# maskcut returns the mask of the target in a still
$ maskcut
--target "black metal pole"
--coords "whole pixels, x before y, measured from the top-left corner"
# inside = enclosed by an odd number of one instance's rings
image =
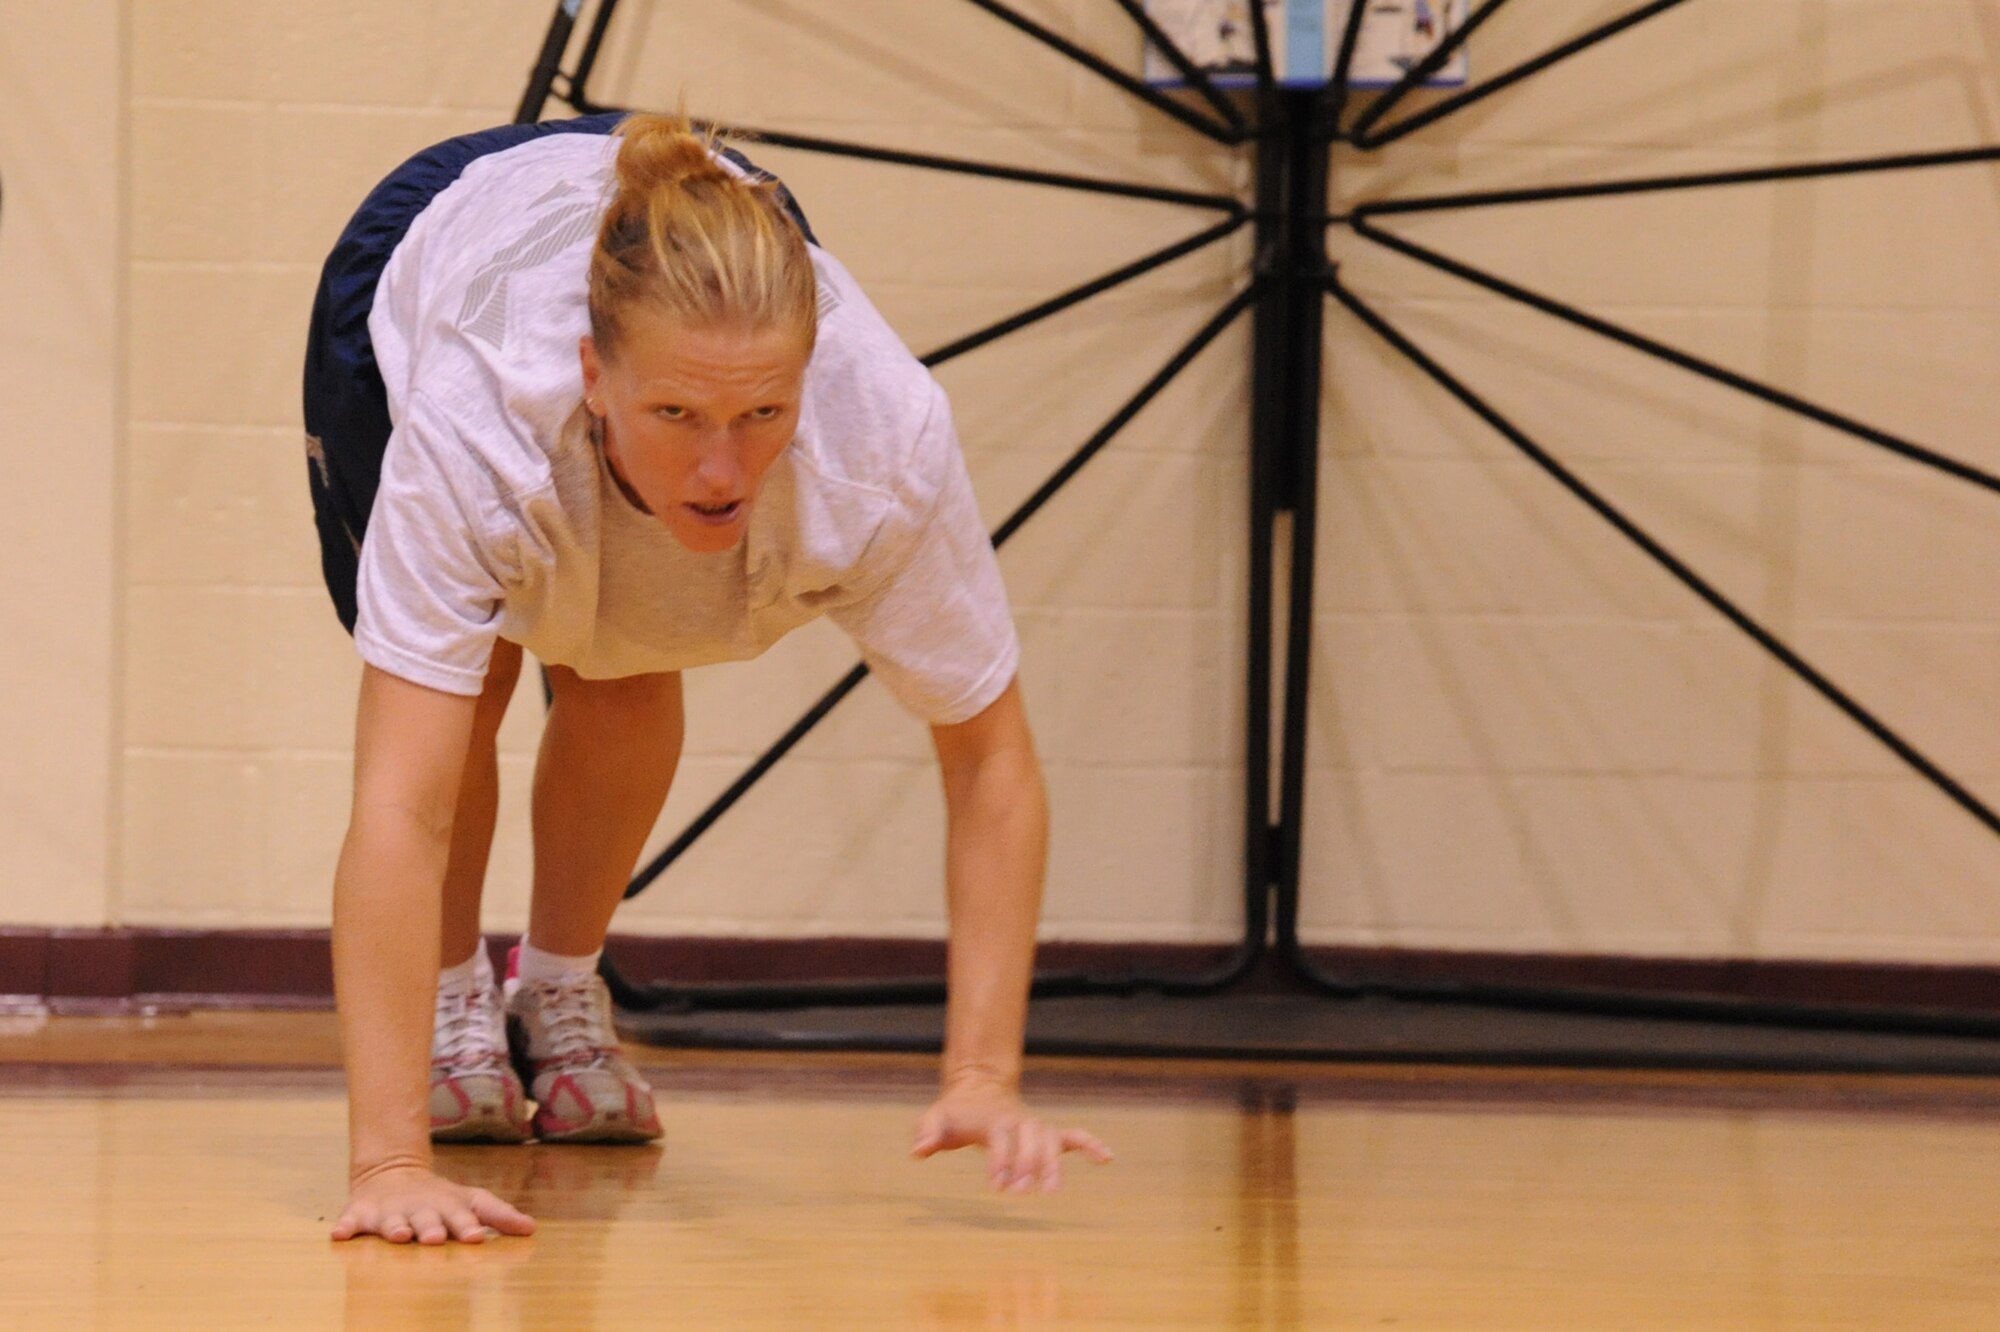
[[[541,49],[516,112],[514,123],[530,123],[539,120],[560,69],[561,59],[577,21],[581,0],[559,0]]]
[[[1253,345],[1243,854],[1248,936],[1268,946],[1273,929],[1285,957],[1296,937],[1303,833],[1316,531],[1317,458],[1320,442],[1324,288],[1327,270],[1323,227],[1332,144],[1337,133],[1338,93],[1273,87],[1267,99],[1257,178],[1258,273],[1267,290],[1258,307]],[[1282,548],[1288,565],[1281,699],[1274,714],[1274,660],[1280,633],[1275,609],[1277,568]],[[1277,780],[1275,810],[1272,787],[1274,757]]]
[[[921,359],[928,368],[937,366],[1033,324],[1232,235],[1251,219],[1246,211],[1240,215],[1068,291],[925,354]]]
[[[1726,171],[1632,178],[1584,184],[1406,197],[1368,202],[1355,209],[1352,218],[1369,219],[1386,216],[1472,209],[1566,200],[1606,198],[1639,194],[1830,178],[1842,176],[2000,162],[2000,144],[1956,149],[1887,155]],[[1328,217],[1328,224],[1349,220]]]
[[[1408,360],[1489,425],[1521,453],[1789,670],[1992,832],[2000,835],[2000,815],[1737,605],[1582,480],[1342,284],[1337,276],[1327,279],[1330,293]]]
[[[1081,447],[995,529],[992,538],[996,547],[1002,546],[1053,497],[1056,493],[1102,450],[1219,335],[1257,300],[1258,284],[1254,282],[1239,293],[1195,333],[1177,353]]]
[[[1115,0],[1187,83],[1221,116],[1239,140],[1251,133],[1250,125],[1238,107],[1216,85],[1206,71],[1194,64],[1174,39],[1164,31],[1144,6],[1143,0]]]
[[[1422,59],[1413,65],[1355,120],[1348,133],[1351,139],[1360,143],[1373,127],[1413,91],[1444,66],[1465,44],[1476,31],[1505,4],[1507,0],[1485,0],[1459,27],[1451,31]],[[1366,6],[1364,2],[1355,5],[1350,17],[1356,17]]]
[[[1310,94],[1291,104],[1292,121],[1283,144],[1288,161],[1288,192],[1282,224],[1286,232],[1286,284],[1291,291],[1283,345],[1273,353],[1287,358],[1283,418],[1278,424],[1283,449],[1272,460],[1276,470],[1274,505],[1289,516],[1287,609],[1280,736],[1278,811],[1272,854],[1274,925],[1281,958],[1297,970],[1314,601],[1318,458],[1321,442],[1324,292],[1328,271],[1324,231],[1315,222],[1326,210],[1334,124],[1332,99]]]
[[[1291,308],[1297,296],[1289,279],[1291,237],[1284,220],[1290,163],[1283,144],[1300,96],[1271,88],[1260,98],[1262,134],[1256,168],[1256,270],[1264,288],[1253,318],[1249,489],[1244,784],[1242,863],[1246,944],[1261,952],[1268,946],[1276,863],[1271,802],[1273,724],[1274,556],[1280,473],[1288,446],[1286,419],[1291,358],[1286,350]],[[1253,13],[1261,13],[1262,3],[1252,3]]]
[[[1599,26],[1582,35],[1486,81],[1448,97],[1421,112],[1408,116],[1375,133],[1355,133],[1353,143],[1364,149],[1375,149],[1445,118],[1631,28],[1680,5],[1687,0],[1654,0],[1637,10]]]
[[[573,72],[568,77],[568,87],[572,102],[584,98],[612,20],[620,0],[599,0],[599,5]]]
[[[1341,126],[1344,113],[1351,96],[1350,80],[1361,26],[1367,12],[1366,0],[1354,0],[1350,7],[1334,62],[1327,104],[1324,114],[1332,139],[1343,142],[1350,133]]]
[[[969,0],[973,4],[1008,23],[1147,104],[1220,143],[1239,143],[1249,136],[1250,127],[1238,108],[1219,90],[1206,72],[1194,65],[1144,8],[1141,0],[1116,0],[1189,84],[1221,116],[1219,121],[1189,108],[1112,63],[1071,42],[996,0]],[[567,101],[580,112],[623,109],[595,104],[588,96],[588,84],[619,0],[602,0],[574,71],[568,75]],[[580,12],[581,0],[559,0],[559,15],[566,24],[558,40],[553,29],[530,81],[530,97],[540,88],[533,115],[521,114],[516,120],[537,118],[559,70],[559,61]]]
[[[1242,206],[1234,196],[1118,181],[848,143],[819,137],[760,129],[740,131],[749,140],[795,149],[922,168],[929,170],[1066,189],[1074,191],[1169,203],[1233,213]]]
[[[1183,205],[1234,214],[1242,205],[1234,196],[1119,181],[898,150],[814,136],[743,126],[720,126],[699,119],[693,123],[701,130],[726,129],[739,139],[786,148],[951,173],[1121,197]],[[583,115],[633,110],[627,107],[583,100],[574,107]]]
[[[1122,89],[1133,97],[1219,143],[1230,144],[1241,142],[1244,136],[1240,130],[1194,110],[1086,49],[1076,45],[998,0],[968,0],[973,4]]]
[[[1268,134],[1274,129],[1274,108],[1273,101],[1277,80],[1274,64],[1272,42],[1264,6],[1259,0],[1253,0],[1249,5],[1252,23],[1255,69],[1259,108],[1259,134]]]
[[[1355,218],[1353,228],[1358,235],[1431,267],[1762,401],[1854,437],[1906,459],[2000,493],[2000,477],[1777,388],[1732,371],[1661,342],[1377,228],[1364,216]]]

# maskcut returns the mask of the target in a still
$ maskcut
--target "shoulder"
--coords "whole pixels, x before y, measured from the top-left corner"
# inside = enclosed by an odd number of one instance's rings
[[[510,321],[533,310],[508,299],[520,289],[570,291],[580,303],[586,290],[588,250],[608,201],[615,147],[606,135],[558,134],[531,140],[474,158],[414,219],[383,270],[375,307],[415,333],[448,329],[500,348],[512,332]]]
[[[815,249],[821,284],[821,337],[808,375],[807,406],[795,455],[799,485],[796,509],[805,527],[839,533],[848,593],[862,598],[894,578],[944,514],[947,525],[978,524],[978,513],[960,502],[969,494],[965,467],[946,394],[922,362],[911,353],[835,259]]]
[[[923,492],[934,491],[939,450],[956,450],[947,398],[930,372],[909,350],[836,258],[815,246],[812,253],[819,280],[820,322],[818,341],[808,370],[805,419],[802,425],[802,461],[820,476],[908,502],[923,500]]]
[[[480,156],[418,217],[386,268],[374,300],[369,326],[392,407],[412,398],[420,385],[471,446],[511,460],[510,479],[523,468],[546,475],[543,459],[582,395],[578,342],[588,330],[587,283],[589,255],[604,208],[615,144],[604,134],[551,134]]]
[[[451,182],[440,189],[412,224],[400,250],[445,237],[468,241],[519,236],[537,230],[552,215],[601,214],[619,141],[607,132],[547,132],[551,127],[523,127],[541,132],[516,138],[501,131],[460,141],[477,145],[477,150],[468,152]],[[446,254],[428,256],[442,269]]]

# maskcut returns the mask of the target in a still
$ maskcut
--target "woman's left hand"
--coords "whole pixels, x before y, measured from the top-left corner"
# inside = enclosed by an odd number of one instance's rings
[[[1011,1087],[995,1083],[968,1082],[950,1085],[918,1121],[912,1155],[918,1158],[979,1144],[987,1149],[989,1179],[997,1190],[1024,1193],[1035,1190],[1052,1191],[1060,1184],[1060,1157],[1075,1150],[1100,1165],[1112,1161],[1112,1154],[1096,1136],[1081,1129],[1059,1129],[1033,1115]]]

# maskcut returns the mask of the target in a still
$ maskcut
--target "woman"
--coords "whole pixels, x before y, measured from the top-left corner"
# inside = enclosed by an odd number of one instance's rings
[[[351,1198],[332,1234],[436,1243],[532,1230],[531,1220],[503,1201],[433,1173],[431,1140],[633,1141],[660,1134],[650,1090],[620,1055],[596,961],[621,891],[664,802],[682,743],[681,669],[753,655],[821,613],[849,632],[900,702],[932,726],[948,803],[949,1003],[940,1095],[917,1125],[915,1154],[983,1144],[997,1188],[1054,1188],[1064,1151],[1110,1159],[1097,1138],[1037,1120],[1017,1094],[1046,836],[1046,802],[1015,673],[1019,647],[942,395],[835,260],[814,245],[783,188],[668,118],[611,116],[503,129],[450,141],[415,157],[369,196],[329,260],[313,317],[305,386],[310,471],[328,586],[363,658],[352,818],[335,877],[334,963],[350,1098]],[[502,992],[479,944],[479,900],[498,802],[494,739],[526,651],[544,663],[553,694],[534,787],[534,887],[529,926]],[[515,1024],[521,1073],[509,1059],[507,1024]]]

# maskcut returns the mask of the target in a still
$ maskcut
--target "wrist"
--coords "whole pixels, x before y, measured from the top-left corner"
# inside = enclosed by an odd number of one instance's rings
[[[357,1188],[371,1179],[400,1170],[418,1170],[428,1172],[433,1171],[434,1159],[430,1151],[426,1150],[375,1154],[365,1157],[356,1153],[350,1160],[349,1178],[350,1188]]]
[[[1020,1060],[954,1060],[948,1057],[941,1068],[940,1085],[946,1091],[977,1087],[1002,1090],[1017,1095],[1021,1079]]]

